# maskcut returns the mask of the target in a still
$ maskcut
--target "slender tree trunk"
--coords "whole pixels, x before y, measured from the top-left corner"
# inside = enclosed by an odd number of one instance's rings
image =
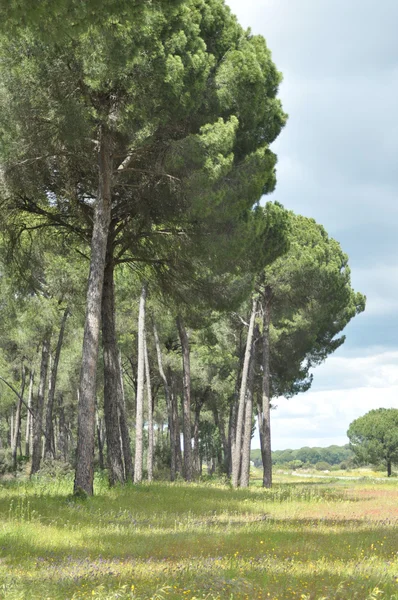
[[[147,289],[145,284],[142,286],[139,309],[138,330],[138,353],[137,358],[138,362],[137,377],[136,420],[136,442],[135,455],[134,478],[134,483],[139,483],[142,481],[143,463],[143,411],[144,395],[145,373],[145,313]]]
[[[84,331],[78,414],[76,467],[74,486],[74,494],[84,493],[89,495],[93,495],[94,465],[95,413],[96,381],[99,340],[101,321],[101,307],[106,251],[111,215],[112,161],[111,136],[103,125],[101,135],[99,153],[99,190],[94,212],[94,218],[91,251],[90,269],[88,282],[86,315]]]
[[[153,320],[153,329],[159,373],[163,383],[168,415],[168,420],[170,439],[171,460],[170,469],[170,477],[171,481],[175,481],[176,471],[175,436],[175,430],[170,397],[170,388],[163,366],[162,356],[159,338],[155,322]]]
[[[182,347],[183,367],[183,436],[184,458],[184,476],[186,481],[192,481],[192,457],[191,434],[191,424],[190,391],[190,352],[188,336],[180,315],[176,320],[177,326]]]
[[[58,339],[53,362],[51,373],[47,403],[46,414],[45,439],[44,458],[51,454],[55,458],[55,449],[53,441],[53,410],[55,394],[56,383],[59,363],[63,341],[66,323],[69,313],[69,309],[66,308],[62,317]]]
[[[392,473],[392,465],[391,460],[388,460],[387,463],[387,473],[388,477],[391,477]]]
[[[17,467],[17,451],[20,439],[21,419],[22,404],[23,394],[24,396],[26,377],[25,367],[22,363],[21,374],[21,387],[20,396],[17,403],[15,419],[14,434],[12,440],[12,456],[13,470],[16,471]]]
[[[148,354],[146,339],[144,339],[144,347],[145,369],[145,374],[147,390],[148,419],[148,442],[147,465],[148,481],[152,482],[153,478],[153,464],[154,442],[153,412],[153,402],[151,384],[150,372]]]
[[[96,423],[97,439],[99,458],[99,466],[101,470],[104,470],[105,466],[104,460],[103,447],[104,446],[102,430],[102,419],[99,417],[98,408],[96,405]]]
[[[227,463],[227,473],[229,477],[232,477],[232,458],[235,452],[236,430],[236,424],[238,408],[238,399],[234,397],[231,403],[230,408],[229,415],[228,438],[228,452],[226,461]]]
[[[195,407],[194,415],[193,438],[194,442],[193,453],[193,472],[195,477],[200,475],[200,465],[199,442],[199,434],[200,418],[200,414],[202,406],[202,402],[198,402]]]
[[[32,407],[33,392],[34,376],[34,370],[31,370],[30,373],[29,385],[28,400],[28,406],[26,422],[25,443],[25,455],[30,457],[31,453],[32,433],[32,413],[31,415]]]
[[[123,371],[120,352],[118,358],[119,366],[119,388],[120,390],[118,395],[119,399],[119,415],[120,433],[121,437],[124,462],[125,476],[126,481],[133,481],[134,475],[131,449],[130,436],[127,423],[126,409],[124,389],[123,378]]]
[[[219,431],[222,445],[222,452],[223,456],[219,457],[220,467],[222,467],[224,472],[228,473],[227,468],[228,442],[225,430],[223,415],[219,413],[216,404],[213,407],[213,412],[214,420],[215,424]]]
[[[63,399],[63,395],[60,391],[57,395],[58,401],[58,426],[59,430],[58,443],[58,451],[62,460],[66,463],[68,460],[68,433],[66,425],[65,417],[65,413]]]
[[[249,370],[247,391],[246,396],[244,431],[242,450],[241,475],[240,480],[240,487],[249,487],[250,469],[250,456],[251,442],[252,426],[253,404],[253,394],[255,365],[255,342],[253,342],[253,347]]]
[[[40,375],[38,393],[34,403],[33,402],[32,453],[32,458],[30,475],[35,474],[40,469],[40,465],[42,452],[42,427],[44,403],[44,398],[46,386],[48,366],[50,346],[50,340],[51,334],[49,331],[43,341],[42,348]]]
[[[124,483],[124,469],[120,437],[119,418],[119,399],[118,394],[120,390],[119,358],[116,338],[114,282],[113,241],[113,235],[109,234],[102,296],[102,339],[104,366],[104,410],[107,450],[107,460],[109,484],[113,486],[117,483]]]
[[[263,487],[268,488],[272,487],[272,466],[271,443],[270,401],[270,348],[269,335],[271,312],[271,302],[269,290],[266,288],[263,298],[263,363],[262,390],[261,423],[260,432],[261,430],[260,443],[262,438],[261,450],[263,465]]]
[[[236,429],[235,447],[232,458],[232,485],[236,488],[239,484],[239,479],[241,460],[242,435],[245,404],[246,396],[249,367],[252,352],[254,328],[257,305],[256,299],[253,299],[252,308],[249,327],[247,336],[246,347],[243,366],[242,373],[237,420]]]
[[[176,384],[175,377],[172,381],[171,392],[170,401],[171,401],[174,438],[171,450],[175,457],[175,463],[176,475],[178,474],[182,475],[183,468],[182,463],[181,441],[180,428],[180,424],[178,410],[178,406]]]
[[[13,408],[12,406],[10,415],[9,432],[9,447],[12,448],[12,445],[14,437],[14,406]]]

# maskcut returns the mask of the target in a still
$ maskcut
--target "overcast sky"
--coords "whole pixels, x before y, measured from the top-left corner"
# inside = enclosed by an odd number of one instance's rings
[[[314,371],[314,382],[311,390],[288,401],[279,398],[277,410],[273,411],[273,449],[347,443],[346,431],[351,421],[374,407],[398,408],[398,199],[398,0],[244,0],[226,0],[242,25],[265,37],[274,61],[285,78],[279,93],[290,120],[273,147],[278,156],[278,185],[270,199],[277,200],[296,212],[316,219],[338,241],[349,256],[353,287],[367,296],[367,312],[355,318],[346,330],[347,342],[321,366]]]

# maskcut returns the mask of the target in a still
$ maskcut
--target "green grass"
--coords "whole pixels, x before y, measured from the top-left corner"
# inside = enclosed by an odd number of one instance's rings
[[[298,480],[286,477],[267,492],[254,483],[249,490],[234,490],[220,484],[176,484],[158,483],[109,490],[103,480],[96,481],[96,495],[86,500],[74,500],[71,496],[72,482],[65,479],[7,482],[0,485],[0,598],[11,599],[101,598],[160,599],[241,599],[362,600],[376,598],[398,600],[398,481]]]

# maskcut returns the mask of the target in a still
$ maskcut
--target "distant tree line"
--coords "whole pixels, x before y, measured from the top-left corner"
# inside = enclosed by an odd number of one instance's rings
[[[340,465],[344,468],[353,464],[354,453],[347,444],[343,446],[332,445],[328,447],[304,447],[294,450],[291,449],[272,451],[272,462],[273,466],[281,466],[294,469],[300,468],[309,465],[314,466],[318,465],[326,468],[329,466]],[[251,459],[256,467],[261,467],[261,450],[252,450],[251,455]]]

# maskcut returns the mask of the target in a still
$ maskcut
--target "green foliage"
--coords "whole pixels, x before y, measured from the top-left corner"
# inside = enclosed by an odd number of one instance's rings
[[[309,388],[312,381],[311,368],[321,363],[345,341],[345,336],[337,337],[353,317],[365,309],[365,297],[351,288],[350,275],[347,255],[343,253],[338,242],[328,236],[324,228],[311,219],[290,213],[290,231],[289,248],[286,254],[278,258],[265,268],[262,281],[262,288],[267,302],[271,305],[270,352],[272,396],[292,396]]]
[[[357,461],[361,464],[371,463],[372,464],[382,464],[387,467],[389,476],[391,473],[391,464],[398,464],[398,409],[390,408],[391,409],[379,408],[370,411],[363,416],[355,420],[350,424],[347,435],[350,440],[350,446],[355,454]]]
[[[274,466],[278,466],[296,464],[300,463],[300,466],[309,465],[315,465],[319,462],[325,462],[329,465],[338,465],[344,461],[349,461],[353,456],[353,452],[348,444],[343,446],[338,446],[334,445],[327,447],[305,447],[294,450],[277,450],[272,452],[272,461]],[[251,451],[251,458],[254,462],[255,466],[262,466],[261,453],[259,449]]]

